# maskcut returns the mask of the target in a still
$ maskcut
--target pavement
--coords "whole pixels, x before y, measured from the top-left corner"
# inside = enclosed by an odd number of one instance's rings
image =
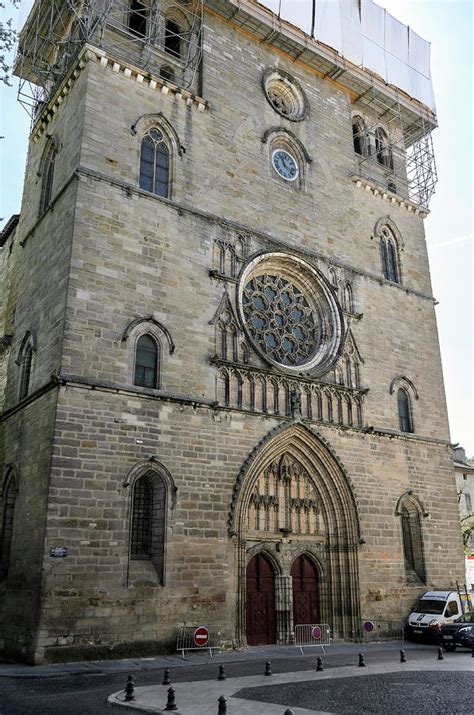
[[[290,705],[294,715],[329,715],[335,713],[418,713],[474,713],[470,706],[474,667],[474,659],[469,652],[446,655],[443,660],[437,660],[437,650],[433,649],[423,657],[410,662],[408,649],[406,663],[400,663],[398,650],[393,652],[393,662],[379,662],[376,651],[366,650],[366,666],[327,667],[321,672],[304,670],[296,672],[228,678],[224,681],[210,680],[195,682],[178,682],[174,692],[176,707],[173,711],[182,715],[214,715],[219,712],[219,698],[226,697],[224,713],[235,715],[283,715]],[[124,690],[111,694],[107,701],[109,706],[120,707],[131,712],[166,713],[170,711],[166,709],[170,685],[159,685],[134,688],[134,700],[126,702]],[[400,694],[396,686],[403,687],[403,704],[400,710]],[[406,700],[411,687],[413,698],[411,706]],[[325,701],[329,703],[330,710],[319,708]],[[424,708],[422,694],[426,690],[427,696]],[[294,706],[300,701],[309,707]]]
[[[39,679],[59,683],[61,677],[76,675],[115,675],[115,683],[125,685],[129,673],[133,674],[135,682],[134,700],[126,702],[124,689],[110,694],[106,703],[114,713],[127,712],[170,713],[166,708],[169,688],[174,685],[177,715],[215,715],[219,712],[230,715],[283,715],[290,706],[295,715],[319,715],[357,713],[378,713],[430,715],[448,713],[474,714],[472,691],[474,660],[470,652],[458,650],[454,653],[444,653],[444,660],[438,660],[436,646],[409,643],[405,645],[407,663],[400,663],[400,642],[370,643],[339,643],[333,642],[322,655],[320,648],[306,648],[302,657],[298,648],[287,646],[252,647],[244,651],[225,651],[211,656],[208,651],[189,653],[185,660],[178,654],[149,658],[70,663],[35,667],[15,664],[0,664],[0,678]],[[264,676],[264,664],[268,659],[273,663],[271,676]],[[170,670],[171,684],[161,685],[165,668]],[[315,672],[316,656],[322,656],[324,671]],[[227,677],[220,682],[217,678],[219,665],[224,666]],[[366,667],[358,667],[358,655],[362,650],[365,656]],[[218,698],[226,697],[225,708],[218,712]],[[157,684],[140,686],[144,682]],[[95,712],[86,708],[80,712]]]

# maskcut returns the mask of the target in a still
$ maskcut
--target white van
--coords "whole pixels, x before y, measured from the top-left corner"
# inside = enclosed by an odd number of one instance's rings
[[[421,596],[418,603],[412,611],[407,620],[405,628],[405,634],[407,638],[432,640],[437,642],[440,637],[440,626],[446,623],[451,623],[464,612],[468,611],[470,607],[468,596],[464,594],[460,594],[456,591],[428,591]]]

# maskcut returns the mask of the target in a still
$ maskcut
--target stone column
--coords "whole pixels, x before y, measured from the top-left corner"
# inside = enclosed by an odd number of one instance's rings
[[[290,644],[294,642],[293,623],[293,606],[292,579],[291,575],[279,575],[275,577],[275,600],[277,627],[277,644]]]

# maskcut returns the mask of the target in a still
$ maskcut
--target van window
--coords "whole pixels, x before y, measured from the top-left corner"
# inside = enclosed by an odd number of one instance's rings
[[[437,600],[425,599],[420,600],[418,608],[415,610],[419,613],[442,614],[445,607],[445,601]]]
[[[447,606],[446,609],[446,614],[445,612],[446,617],[451,617],[457,615],[459,612],[458,606],[456,601],[450,601]]]

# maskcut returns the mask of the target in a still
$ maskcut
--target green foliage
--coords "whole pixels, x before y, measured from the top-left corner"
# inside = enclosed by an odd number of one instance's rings
[[[17,37],[17,33],[13,27],[13,20],[11,17],[5,20],[0,22],[0,81],[7,85],[10,85],[11,71],[10,57]],[[9,7],[18,8],[20,0],[8,0]],[[0,8],[2,11],[7,9],[5,3],[0,2]]]

